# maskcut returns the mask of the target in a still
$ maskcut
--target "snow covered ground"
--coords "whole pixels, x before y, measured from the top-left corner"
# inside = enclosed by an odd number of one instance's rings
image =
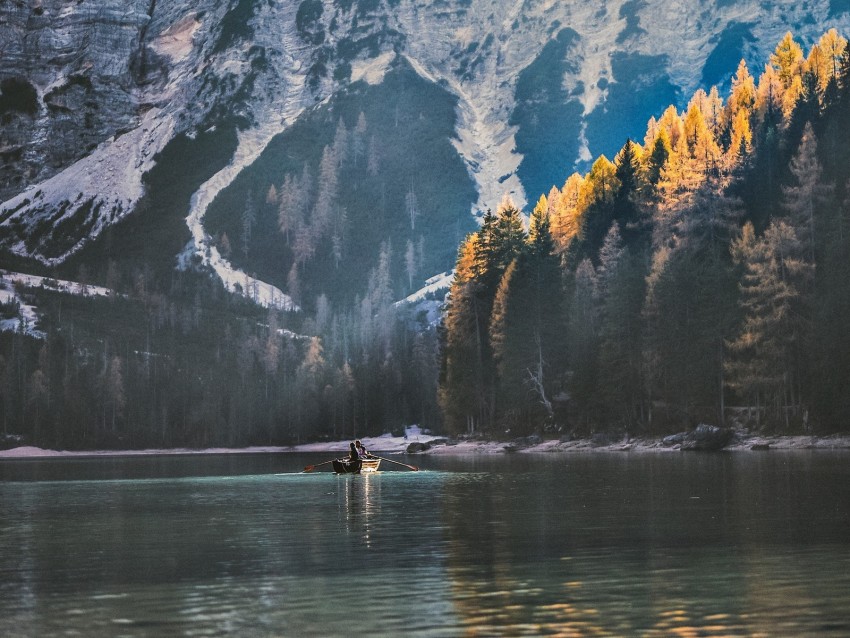
[[[397,303],[397,304],[409,303],[413,303],[424,300],[430,294],[435,293],[441,290],[446,290],[450,287],[454,277],[454,270],[442,273],[429,278],[425,282],[425,286],[410,295]]]
[[[547,440],[535,445],[518,449],[511,442],[482,441],[474,440],[436,444],[422,454],[461,456],[465,455],[502,454],[510,452],[540,454],[564,454],[588,452],[679,452],[679,447],[665,447],[657,437],[620,442],[602,446],[595,445],[589,438],[566,442]],[[330,456],[347,454],[350,440],[312,443],[288,447],[262,446],[242,448],[216,448],[200,449],[178,448],[170,449],[61,451],[25,446],[0,451],[0,459],[75,457],[152,456],[158,455],[276,453],[325,453]],[[826,436],[744,436],[731,444],[725,449],[733,452],[750,451],[755,444],[763,449],[782,451],[816,450],[829,451],[850,451],[850,434]],[[378,437],[366,437],[361,439],[368,451],[377,454],[404,454],[410,443],[416,441],[426,443],[443,438],[422,434],[406,438],[389,435]]]
[[[87,296],[108,296],[116,294],[113,290],[102,287],[89,285],[76,282],[14,272],[4,270],[0,270],[0,303],[9,303],[16,300],[20,307],[19,317],[0,320],[0,331],[22,331],[36,338],[42,338],[46,336],[42,331],[35,329],[39,319],[36,307],[25,303],[18,293],[16,285],[34,288],[41,288],[52,291]]]
[[[5,283],[18,284],[33,288],[42,288],[53,291],[86,296],[109,296],[115,294],[113,290],[99,286],[95,286],[77,282],[14,272],[4,270],[0,270],[0,284]]]
[[[0,331],[18,332],[22,331],[39,338],[44,336],[43,333],[35,329],[38,318],[35,307],[24,303],[20,298],[14,289],[0,289],[0,303],[6,304],[15,301],[19,304],[19,316],[0,320]]]

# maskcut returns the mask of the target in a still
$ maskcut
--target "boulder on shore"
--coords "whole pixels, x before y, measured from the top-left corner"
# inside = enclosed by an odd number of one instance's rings
[[[670,435],[663,437],[662,441],[662,445],[666,447],[671,447],[676,445],[680,445],[684,443],[689,433],[687,432],[682,432]]]
[[[406,452],[411,454],[414,453],[418,453],[426,451],[431,448],[431,444],[426,442],[411,442],[407,447]]]
[[[536,434],[533,434],[526,437],[519,437],[510,442],[503,447],[503,451],[508,452],[515,452],[538,445],[543,441],[542,437]]]
[[[730,429],[720,427],[707,424],[699,424],[694,430],[686,434],[681,444],[681,450],[704,451],[715,451],[723,449],[730,441],[733,433]]]

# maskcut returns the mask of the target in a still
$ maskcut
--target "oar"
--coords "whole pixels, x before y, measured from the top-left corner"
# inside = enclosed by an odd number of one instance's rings
[[[419,469],[417,466],[410,465],[389,459],[373,455],[369,455],[373,458],[376,458],[384,461],[397,464],[405,467],[413,471],[418,471]]]
[[[310,472],[314,470],[315,468],[331,463],[337,459],[333,459],[314,465],[309,465],[304,468],[303,472]]]

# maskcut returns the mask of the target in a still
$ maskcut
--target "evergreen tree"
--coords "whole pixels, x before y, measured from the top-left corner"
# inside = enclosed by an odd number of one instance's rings
[[[720,155],[720,151],[706,122],[704,114],[698,102],[692,100],[683,123],[685,136],[690,157],[694,159],[701,172],[706,173],[715,169]]]
[[[511,264],[503,276],[495,298],[490,327],[491,342],[499,376],[499,402],[502,419],[512,427],[524,424],[528,426],[554,416],[551,399],[555,385],[555,373],[563,359],[561,340],[563,315],[559,262],[550,230],[546,201],[542,199],[532,214],[528,243],[524,250]]]
[[[728,113],[727,120],[731,120],[732,116],[742,110],[751,113],[756,103],[756,90],[755,81],[750,73],[744,60],[742,59],[732,80],[730,95],[726,106]]]
[[[488,417],[484,395],[484,344],[481,332],[484,309],[476,294],[477,288],[475,260],[481,235],[480,231],[468,236],[460,248],[455,274],[447,300],[442,327],[441,370],[439,392],[439,400],[447,428],[452,432],[459,433],[464,432],[471,433],[484,426]],[[493,216],[488,214],[489,219],[485,224],[490,224]]]
[[[725,340],[737,318],[735,281],[728,255],[728,246],[742,213],[741,202],[723,194],[723,182],[711,180],[695,193],[689,205],[678,213],[672,228],[673,241],[656,243],[643,309],[646,328],[644,352],[648,398],[660,398],[667,407],[667,416],[672,419],[680,415],[692,420],[709,411],[711,420],[723,423],[725,402],[724,379]]]
[[[547,199],[550,209],[550,217],[551,231],[559,254],[563,254],[579,233],[581,225],[581,212],[579,208],[579,201],[584,179],[579,173],[573,173],[567,180],[556,198],[551,196]]]
[[[590,171],[585,179],[579,199],[579,206],[582,211],[580,238],[584,247],[584,254],[594,255],[602,244],[614,218],[614,211],[613,204],[619,188],[619,183],[616,176],[616,166],[602,154],[592,166]]]
[[[787,89],[792,85],[794,78],[801,73],[804,59],[802,48],[796,43],[790,30],[785,35],[776,48],[770,57],[770,63],[777,72],[779,78],[783,85]]]
[[[662,172],[671,154],[672,150],[667,132],[663,129],[660,129],[652,144],[650,152],[647,159],[646,168],[647,182],[652,188],[653,193],[662,176]]]
[[[833,188],[823,182],[823,171],[817,155],[817,141],[811,124],[807,123],[797,152],[790,162],[791,183],[783,187],[783,207],[787,213],[798,239],[807,249],[809,262],[813,265],[817,263],[816,254],[816,246],[825,242],[826,238],[821,239],[820,218],[824,207],[830,202]]]
[[[641,373],[642,365],[642,349],[640,312],[644,297],[646,272],[643,267],[641,255],[637,248],[627,249],[623,247],[618,225],[614,223],[611,228],[600,251],[597,289],[600,307],[599,386],[598,391],[603,401],[603,413],[612,425],[617,423],[632,433],[642,420],[643,385]]]
[[[739,109],[734,115],[731,123],[729,147],[726,154],[726,165],[730,170],[739,165],[752,151],[752,133],[748,114],[746,109]]]
[[[775,418],[789,425],[789,407],[797,407],[802,400],[800,394],[802,383],[801,352],[805,337],[806,317],[810,316],[805,291],[809,289],[813,268],[804,258],[804,250],[791,226],[780,220],[771,223],[762,238],[757,238],[751,224],[745,225],[741,237],[733,243],[733,257],[742,267],[740,306],[744,315],[739,335],[729,342],[730,357],[726,363],[728,383],[744,399],[755,403],[758,423],[761,416],[761,405],[767,407]]]
[[[597,381],[599,372],[598,357],[599,344],[598,333],[598,277],[590,259],[584,259],[579,264],[574,273],[567,336],[567,347],[569,376],[567,385],[570,395],[570,403],[577,418],[580,430],[587,433],[598,415],[602,399],[597,392]]]

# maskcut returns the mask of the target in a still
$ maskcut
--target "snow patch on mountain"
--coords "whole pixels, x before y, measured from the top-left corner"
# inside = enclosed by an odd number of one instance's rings
[[[114,291],[107,288],[88,285],[83,283],[38,276],[15,272],[0,270],[0,304],[16,303],[18,307],[18,317],[0,319],[0,331],[22,332],[32,337],[42,339],[47,335],[36,327],[39,321],[39,317],[36,306],[26,303],[19,291],[19,287],[26,288],[39,288],[56,292],[86,296],[99,296],[106,297],[116,295]]]
[[[145,116],[139,127],[115,139],[110,139],[91,154],[38,186],[33,186],[0,206],[0,228],[11,228],[16,226],[43,227],[43,235],[34,246],[30,245],[32,234],[27,238],[22,237],[9,247],[16,254],[34,257],[48,266],[61,263],[90,240],[98,236],[107,225],[115,223],[132,211],[144,192],[141,176],[154,166],[154,156],[163,149],[174,133],[174,120],[157,109],[151,109]],[[63,237],[55,237],[60,232],[72,233],[72,242],[62,242]],[[85,227],[86,233],[78,232]]]
[[[253,106],[255,125],[238,133],[238,146],[230,163],[204,183],[192,196],[189,215],[185,219],[194,240],[178,263],[184,267],[188,266],[190,253],[196,255],[203,264],[215,272],[229,291],[240,293],[259,304],[284,310],[299,310],[290,297],[272,284],[262,281],[236,268],[224,258],[203,226],[203,219],[209,206],[218,194],[233,182],[240,172],[255,162],[273,138],[293,123],[315,101],[308,90],[305,64],[294,54],[303,48],[298,41],[293,19],[283,23],[287,28],[273,32],[269,30],[255,32],[254,46],[279,47],[283,58],[276,68],[280,76],[265,79],[272,82],[267,91],[260,92]],[[258,25],[272,21],[271,16],[258,17]]]
[[[449,289],[453,280],[455,274],[454,270],[435,275],[426,280],[423,287],[399,301],[396,305],[408,303],[415,303],[423,300],[427,297],[441,291]]]

